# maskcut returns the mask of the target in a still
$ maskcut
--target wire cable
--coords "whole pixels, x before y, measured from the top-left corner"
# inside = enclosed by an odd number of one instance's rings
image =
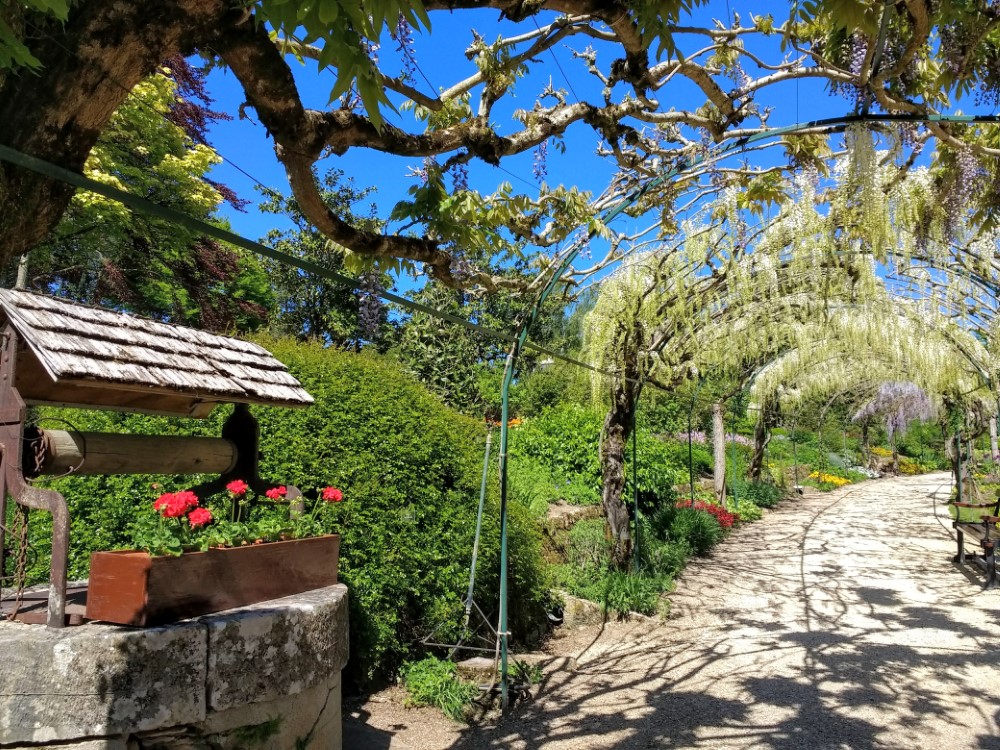
[[[581,102],[582,100],[575,90],[571,82],[560,63],[552,48],[550,46],[548,50],[555,64],[577,102]],[[541,29],[536,18],[532,15],[532,20],[537,30],[541,33]]]

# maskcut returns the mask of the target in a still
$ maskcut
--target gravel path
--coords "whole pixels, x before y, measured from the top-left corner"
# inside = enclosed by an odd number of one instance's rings
[[[459,727],[433,712],[400,709],[397,692],[374,696],[360,707],[345,706],[345,747],[349,750],[436,750],[440,748],[545,748],[549,750],[680,748],[799,750],[886,748],[941,750],[1000,750],[1000,591],[981,591],[982,578],[952,565],[953,544],[946,509],[948,474],[871,481],[785,503],[762,521],[733,533],[708,559],[692,561],[671,598],[671,616],[664,622],[614,623],[561,635],[549,646],[555,660],[533,702],[517,708],[513,716],[494,727]]]

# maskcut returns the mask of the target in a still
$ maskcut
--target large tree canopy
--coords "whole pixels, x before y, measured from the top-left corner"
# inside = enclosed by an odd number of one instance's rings
[[[530,287],[533,282],[494,271],[505,261],[561,243],[576,230],[607,231],[594,221],[595,208],[673,166],[690,162],[711,145],[766,130],[771,102],[792,101],[795,82],[815,78],[846,97],[844,109],[922,115],[952,110],[957,97],[975,94],[995,102],[1000,70],[1000,9],[987,2],[830,0],[793,4],[790,17],[724,18],[714,24],[695,0],[428,0],[345,1],[265,0],[241,6],[219,0],[30,0],[3,8],[0,27],[0,143],[78,172],[125,95],[173,55],[197,52],[232,71],[244,89],[246,102],[269,133],[303,215],[326,237],[358,254],[422,267],[446,286],[486,289]],[[350,221],[325,201],[315,166],[317,161],[358,147],[425,161],[423,180],[395,213],[403,228],[386,235]],[[598,151],[614,160],[619,171],[602,200],[561,185],[520,193],[507,184],[483,192],[467,189],[462,170],[473,160],[493,164],[541,148],[571,129],[592,129],[599,141]],[[938,186],[944,209],[971,206],[991,221],[996,190],[985,189],[997,181],[995,131],[932,123],[913,128],[904,147],[917,152],[931,136],[949,145]],[[2,162],[0,169],[0,263],[43,242],[68,204],[72,188]],[[423,85],[413,72],[410,44],[414,31],[431,35],[436,12],[467,13],[472,28],[488,9],[499,12],[511,33],[491,41],[470,31],[466,50],[467,66],[437,92]],[[779,174],[786,166],[821,165],[826,140],[808,134],[783,140],[788,159],[766,169],[742,167],[690,175],[709,186],[740,185],[746,202],[784,200]],[[329,110],[311,109],[295,84],[296,58],[307,58],[336,73]],[[672,231],[677,201],[687,200],[683,186],[668,183],[646,193],[632,213],[658,212],[653,230]],[[548,71],[554,50],[573,49],[574,77],[594,82],[566,91]],[[378,113],[389,103],[416,116],[391,125]],[[401,49],[402,62],[387,63],[391,48]],[[515,87],[520,108],[511,113]],[[902,171],[915,162],[903,157]]]

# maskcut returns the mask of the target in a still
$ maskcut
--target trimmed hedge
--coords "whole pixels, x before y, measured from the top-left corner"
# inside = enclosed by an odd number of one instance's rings
[[[437,634],[444,639],[459,625],[472,548],[485,438],[484,426],[453,411],[388,359],[371,353],[354,354],[286,340],[262,339],[261,343],[283,361],[317,401],[310,409],[253,408],[261,426],[262,476],[311,490],[330,484],[342,488],[345,500],[338,505],[338,529],[342,536],[340,575],[351,591],[351,659],[347,675],[358,685],[388,679],[414,651],[413,643],[442,623],[451,623]],[[72,517],[70,579],[85,578],[91,550],[131,547],[130,528],[138,516],[149,512],[158,492],[192,486],[200,477],[111,476],[103,477],[72,476],[49,482],[67,497]],[[511,625],[516,637],[529,638],[543,616],[549,586],[542,559],[540,535],[526,509],[510,505]],[[131,433],[218,435],[229,408],[219,408],[207,422],[65,409],[57,414],[80,430]],[[491,494],[480,547],[477,600],[487,612],[495,608],[498,586],[499,532],[495,489]],[[33,542],[40,553],[29,571],[34,581],[45,580],[49,518],[44,514],[33,514]]]

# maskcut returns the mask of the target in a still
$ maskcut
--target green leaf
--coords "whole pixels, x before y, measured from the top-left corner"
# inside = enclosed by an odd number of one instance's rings
[[[318,16],[321,23],[329,25],[334,23],[339,16],[339,0],[318,0]]]

